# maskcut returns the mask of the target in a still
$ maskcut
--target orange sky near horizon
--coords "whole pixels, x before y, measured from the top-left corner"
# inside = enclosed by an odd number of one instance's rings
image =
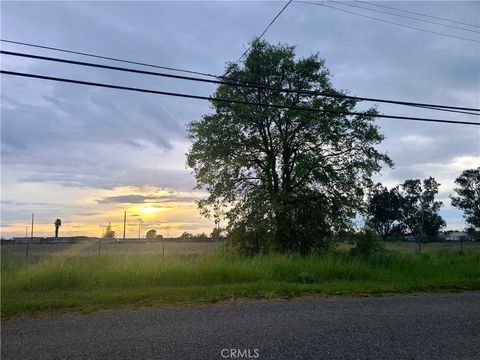
[[[185,231],[195,234],[204,232],[209,236],[214,226],[214,222],[201,216],[194,200],[202,198],[205,194],[197,192],[177,192],[147,187],[141,189],[130,187],[122,187],[109,190],[87,189],[82,196],[73,197],[72,203],[56,209],[48,208],[49,204],[38,205],[32,210],[35,214],[34,227],[34,236],[46,237],[54,235],[54,220],[59,217],[62,221],[62,225],[59,231],[59,236],[91,236],[98,237],[102,235],[109,222],[119,238],[123,237],[123,223],[124,211],[127,211],[126,232],[126,238],[138,238],[139,228],[140,226],[140,237],[145,237],[146,232],[150,229],[154,229],[163,236],[178,237]],[[13,221],[0,228],[2,237],[6,238],[17,237],[30,236],[31,218],[31,212],[25,211],[25,222]]]

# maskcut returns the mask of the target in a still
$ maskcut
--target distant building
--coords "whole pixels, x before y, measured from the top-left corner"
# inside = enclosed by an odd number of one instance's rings
[[[467,232],[461,231],[454,231],[456,232],[445,233],[445,240],[448,241],[465,241],[470,240],[470,237]]]

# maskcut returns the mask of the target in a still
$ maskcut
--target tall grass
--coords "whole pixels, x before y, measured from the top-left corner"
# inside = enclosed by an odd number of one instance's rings
[[[462,255],[452,254],[436,256],[426,255],[413,257],[394,253],[379,253],[366,258],[353,257],[344,251],[332,254],[306,257],[275,254],[250,258],[245,258],[232,254],[211,254],[165,258],[151,254],[123,254],[29,257],[6,257],[1,262],[2,316],[58,310],[65,311],[70,309],[83,311],[131,305],[155,305],[252,297],[257,298],[290,297],[305,294],[370,294],[374,293],[449,290],[480,290],[480,254]]]

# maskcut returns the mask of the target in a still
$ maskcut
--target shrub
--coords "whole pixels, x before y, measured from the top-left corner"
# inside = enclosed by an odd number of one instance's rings
[[[382,251],[384,250],[384,245],[382,241],[378,238],[376,234],[373,230],[369,228],[365,228],[362,232],[354,235],[353,240],[354,247],[351,249],[351,253],[355,255],[368,256],[375,252]]]
[[[254,256],[260,254],[264,254],[269,252],[269,244],[271,241],[271,236],[265,228],[259,225],[257,229],[247,229],[242,226],[230,230],[227,238],[229,247],[234,250],[238,251],[241,255],[248,256]]]
[[[294,281],[298,283],[305,284],[311,284],[315,282],[316,280],[314,276],[311,273],[307,272],[302,272],[295,277]]]

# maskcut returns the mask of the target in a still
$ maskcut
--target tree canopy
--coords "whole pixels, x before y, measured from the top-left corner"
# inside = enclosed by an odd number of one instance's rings
[[[400,187],[400,194],[402,198],[401,215],[401,220],[410,233],[416,236],[423,234],[430,235],[436,235],[442,227],[446,226],[444,219],[439,215],[439,211],[443,204],[441,201],[435,201],[435,197],[438,193],[438,189],[440,185],[432,176],[422,181],[418,179],[412,180],[406,180]]]
[[[105,230],[105,231],[102,237],[106,239],[115,239],[116,237],[116,233],[112,228],[110,223],[109,223]]]
[[[152,229],[148,230],[145,236],[146,239],[155,239],[157,235],[156,231],[155,229]]]
[[[403,183],[389,190],[380,184],[378,184],[370,191],[366,213],[366,224],[376,231],[380,235],[386,237],[393,233],[406,231],[411,234],[418,237],[423,234],[428,235],[437,235],[440,229],[446,225],[445,221],[438,212],[444,203],[435,200],[440,185],[432,176],[421,181],[420,179],[408,179]]]
[[[384,238],[391,234],[394,229],[398,228],[401,223],[402,205],[402,198],[397,187],[393,188],[389,190],[380,184],[377,184],[371,191],[369,195],[367,209],[367,219],[366,224]]]
[[[384,139],[374,122],[377,110],[371,107],[355,117],[333,113],[274,108],[256,105],[235,104],[212,101],[213,112],[189,124],[188,135],[192,145],[187,155],[187,163],[194,170],[198,187],[207,191],[210,197],[198,203],[204,214],[208,214],[217,202],[227,205],[228,229],[238,237],[244,238],[246,246],[257,252],[272,246],[282,251],[297,251],[305,253],[314,248],[323,249],[327,244],[322,240],[330,233],[350,226],[355,213],[362,207],[365,190],[372,185],[371,176],[380,170],[382,163],[391,164],[391,160],[374,147]],[[270,87],[312,91],[321,91],[340,95],[345,93],[333,88],[328,70],[318,54],[297,60],[293,46],[271,44],[256,40],[242,64],[228,64],[226,72],[229,81],[260,84]],[[215,92],[214,97],[252,102],[344,112],[353,112],[357,102],[352,99],[327,97],[318,95],[280,92],[272,90],[225,85],[220,85]]]
[[[453,190],[457,193],[451,196],[452,204],[455,207],[463,211],[465,215],[466,222],[475,227],[480,229],[480,168],[465,170],[454,182],[459,186]]]

